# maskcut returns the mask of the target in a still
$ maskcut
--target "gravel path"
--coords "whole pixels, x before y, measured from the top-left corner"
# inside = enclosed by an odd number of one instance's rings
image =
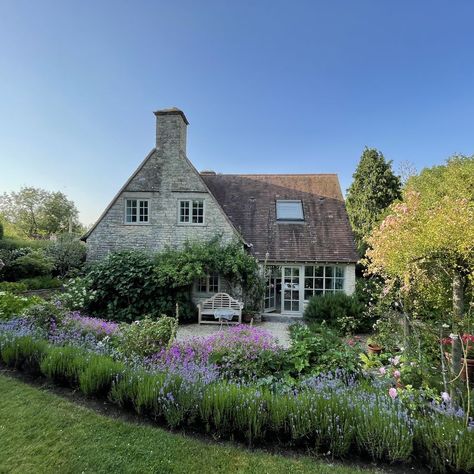
[[[184,340],[191,337],[202,336],[207,336],[219,331],[226,331],[229,327],[224,323],[221,329],[220,325],[204,324],[201,325],[197,324],[179,325],[177,336],[177,340]],[[268,331],[276,338],[283,347],[288,347],[290,344],[289,334],[288,330],[289,324],[284,322],[264,322],[253,325],[256,327],[264,329]]]

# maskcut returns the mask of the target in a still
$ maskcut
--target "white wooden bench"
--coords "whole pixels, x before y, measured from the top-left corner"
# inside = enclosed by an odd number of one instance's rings
[[[238,320],[236,321],[228,321],[234,324],[240,324],[242,321],[242,314],[243,304],[226,293],[218,293],[210,298],[203,301],[198,304],[199,324],[222,324],[222,318],[216,318],[220,310],[224,312],[224,310],[233,311],[233,317],[237,316]],[[213,319],[203,319],[203,316],[211,316]]]

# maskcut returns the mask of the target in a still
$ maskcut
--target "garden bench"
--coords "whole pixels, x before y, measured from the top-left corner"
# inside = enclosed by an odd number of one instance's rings
[[[226,293],[217,293],[217,294],[208,299],[205,300],[198,304],[199,320],[199,324],[222,324],[223,320],[227,321],[234,324],[240,324],[242,320],[242,314],[243,304]],[[203,316],[211,316],[213,319],[203,319]],[[234,317],[237,317],[237,321],[233,321]]]

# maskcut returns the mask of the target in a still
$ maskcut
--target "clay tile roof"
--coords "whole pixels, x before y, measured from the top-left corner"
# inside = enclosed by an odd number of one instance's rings
[[[337,176],[333,174],[275,175],[214,175],[203,173],[201,176],[234,225],[241,233],[246,242],[252,244],[253,254],[262,261],[267,255],[270,262],[310,261],[329,262],[356,262],[359,258],[355,249],[354,240]],[[276,218],[276,200],[302,200],[305,219],[303,222],[279,222]]]

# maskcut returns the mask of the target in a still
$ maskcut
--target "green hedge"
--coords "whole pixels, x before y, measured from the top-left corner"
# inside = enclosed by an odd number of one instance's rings
[[[359,399],[343,398],[336,388],[321,393],[316,389],[284,394],[253,386],[242,386],[226,382],[215,382],[209,385],[189,384],[176,375],[154,374],[128,369],[107,356],[86,353],[80,348],[51,346],[42,341],[36,341],[29,337],[20,337],[12,341],[0,341],[0,355],[5,364],[19,369],[38,370],[54,381],[64,383],[85,393],[106,396],[115,403],[132,408],[138,413],[148,415],[172,428],[190,426],[194,429],[205,430],[215,435],[246,440],[250,443],[278,440],[292,446],[304,447],[313,451],[337,457],[347,457],[357,454],[380,461],[407,462],[414,458],[441,472],[448,470],[471,472],[474,467],[474,431],[465,428],[463,420],[431,413],[414,425],[408,420],[402,405],[389,399],[387,395],[361,390]]]

